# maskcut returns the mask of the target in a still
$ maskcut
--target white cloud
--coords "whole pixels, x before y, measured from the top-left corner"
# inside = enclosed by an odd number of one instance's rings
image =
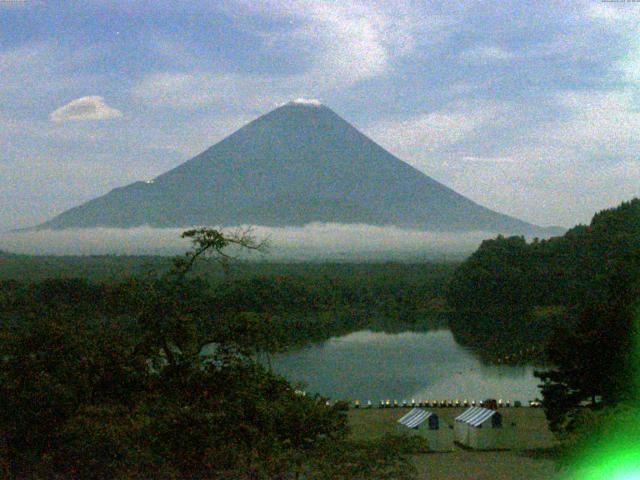
[[[290,103],[305,105],[316,106],[322,106],[322,104],[319,100],[315,99],[299,98],[295,99]]]
[[[509,60],[515,57],[513,53],[497,46],[480,45],[464,51],[460,54],[460,58],[464,61],[475,64],[485,64],[502,61]]]
[[[103,97],[99,96],[86,96],[74,100],[52,112],[49,116],[50,120],[57,123],[61,122],[70,121],[101,120],[116,118],[121,117],[122,113],[118,110],[108,106],[105,102]]]
[[[570,147],[580,152],[592,155],[613,155],[636,158],[640,147],[640,138],[637,134],[640,130],[640,113],[634,101],[634,92],[625,90],[604,92],[589,90],[585,91],[566,91],[554,95],[556,103],[565,110],[565,118],[552,121],[540,126],[533,134],[533,140],[545,144],[552,143]]]
[[[282,103],[290,99],[283,91],[287,90],[286,86],[291,86],[294,91],[300,83],[296,77],[286,78],[280,78],[264,75],[246,75],[201,71],[169,72],[150,74],[146,76],[132,89],[131,93],[134,99],[150,105],[192,109],[214,106],[221,108],[218,112],[224,114],[231,110],[241,107],[245,109],[263,109],[271,106],[275,103]]]
[[[235,115],[239,112],[248,112],[263,111],[290,102],[320,105],[319,100],[300,97],[301,92],[322,90],[305,74],[278,77],[266,75],[234,74],[200,71],[189,72],[167,72],[146,75],[130,92],[135,100],[152,106],[194,110],[215,106],[217,115]]]
[[[622,60],[618,62],[617,66],[621,71],[625,80],[638,86],[640,86],[640,42],[637,38],[631,41],[631,47],[626,55]]]
[[[468,155],[469,156],[462,156],[462,160],[466,162],[489,163],[514,163],[517,161],[511,157],[484,157]]]
[[[416,164],[415,152],[423,152],[418,156],[423,158],[423,153],[431,153],[463,141],[468,141],[476,135],[480,128],[490,123],[496,125],[504,121],[507,110],[507,106],[498,102],[468,101],[456,102],[441,110],[424,114],[407,119],[379,121],[375,123],[365,130],[372,138],[393,151],[402,159],[412,164]]]
[[[640,139],[637,134],[640,129],[640,112],[634,106],[632,90],[603,92],[592,91],[567,91],[549,96],[545,101],[560,111],[553,120],[532,123],[524,107],[514,106],[509,120],[511,128],[519,133],[494,146],[490,156],[511,161],[461,161],[455,152],[438,152],[433,158],[418,155],[418,161],[430,167],[428,173],[443,181],[459,192],[488,207],[543,225],[558,223],[569,226],[579,222],[587,222],[596,211],[640,195]],[[484,151],[493,144],[492,138],[500,133],[501,127],[492,127],[472,139],[472,143],[464,147],[471,151]],[[483,158],[487,155],[468,155],[472,157]]]
[[[0,3],[0,10],[5,9],[17,9],[31,7],[36,3],[40,3],[32,0],[2,0]]]
[[[402,120],[377,122],[364,130],[367,134],[397,155],[420,170],[485,206],[542,225],[559,224],[569,226],[579,222],[587,222],[596,211],[640,195],[640,136],[640,112],[634,102],[635,89],[615,91],[566,91],[541,97],[534,102],[490,102],[474,101],[456,102],[438,111]]]
[[[613,63],[615,77],[622,75],[622,79],[637,86],[640,85],[640,42],[638,38],[638,26],[640,22],[640,9],[637,2],[614,2],[612,3],[596,3],[589,5],[585,11],[586,18],[618,36],[619,46],[626,47],[625,53]]]
[[[632,5],[625,5],[626,2],[613,2],[609,3],[601,2],[589,2],[589,3],[585,10],[585,16],[590,20],[616,24],[627,24],[636,21],[640,15],[637,8],[637,5],[632,4],[636,2],[628,2]]]
[[[290,27],[287,31],[253,32],[264,38],[264,45],[288,45],[304,63],[298,72],[278,75],[228,73],[226,66],[212,69],[188,69],[187,64],[197,65],[196,61],[180,61],[184,66],[178,71],[157,72],[146,76],[131,90],[134,98],[153,105],[177,108],[228,107],[232,104],[246,108],[262,108],[287,101],[305,93],[321,97],[323,92],[348,88],[360,82],[386,75],[393,70],[394,62],[412,52],[420,42],[441,41],[445,35],[440,30],[443,21],[439,15],[418,15],[411,3],[402,1],[384,2],[294,0],[288,3],[271,0],[259,2],[237,0],[224,3],[221,8],[239,22],[244,22],[250,15],[289,21]],[[185,49],[174,41],[168,45],[162,44],[162,54],[180,57]]]
[[[348,85],[384,74],[388,71],[394,58],[408,54],[415,48],[417,37],[428,38],[425,33],[438,27],[441,22],[440,15],[420,16],[411,2],[399,0],[391,1],[325,0],[293,0],[289,2],[269,0],[262,2],[250,2],[244,1],[232,2],[233,6],[255,14],[289,20],[295,28],[285,33],[271,34],[306,47],[310,60],[309,79],[318,81],[318,85]]]
[[[13,104],[19,102],[22,108],[32,105],[41,105],[40,99],[47,99],[67,89],[84,87],[96,77],[92,75],[73,75],[68,73],[77,69],[77,65],[86,63],[97,54],[95,50],[84,48],[73,50],[50,43],[41,42],[0,50],[0,97],[3,107],[10,103]]]
[[[282,228],[258,226],[251,229],[256,238],[269,240],[269,249],[265,255],[252,255],[251,258],[266,259],[362,258],[367,256],[378,259],[394,255],[425,255],[470,253],[485,239],[495,236],[494,232],[477,231],[461,233],[431,232],[358,224],[311,223],[302,227],[286,227]],[[187,228],[173,228],[159,229],[148,227],[137,227],[129,229],[107,228],[25,231],[0,234],[0,249],[18,253],[37,254],[179,254],[189,249],[189,242],[179,236]],[[238,230],[246,230],[248,226],[239,226]],[[232,227],[224,230],[232,232],[237,229]]]
[[[198,107],[203,106],[221,97],[220,92],[215,90],[215,85],[212,85],[209,79],[195,73],[175,73],[165,72],[146,75],[132,90],[132,96],[138,100],[157,106],[164,105],[174,107]]]
[[[312,76],[320,75],[330,84],[354,83],[383,74],[388,69],[391,54],[390,47],[394,42],[384,38],[384,32],[388,27],[389,18],[382,13],[373,9],[354,4],[329,4],[325,2],[312,2],[305,6],[308,23],[299,33],[307,37],[320,40],[321,47],[316,49],[316,55],[312,69]]]

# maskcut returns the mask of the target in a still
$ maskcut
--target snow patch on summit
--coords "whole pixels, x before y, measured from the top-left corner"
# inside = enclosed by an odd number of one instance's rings
[[[303,105],[314,106],[318,107],[322,106],[322,103],[317,99],[297,98],[288,103],[291,103],[289,104]]]

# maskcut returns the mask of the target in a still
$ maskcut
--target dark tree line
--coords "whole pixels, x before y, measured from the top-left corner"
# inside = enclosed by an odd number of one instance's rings
[[[397,443],[362,445],[349,440],[344,405],[326,406],[323,398],[298,395],[289,383],[255,361],[252,352],[263,347],[265,328],[261,312],[252,315],[228,308],[217,308],[203,292],[202,282],[188,278],[195,260],[209,252],[222,259],[228,245],[236,243],[245,248],[258,248],[250,237],[229,237],[211,229],[187,232],[195,247],[186,257],[177,259],[170,273],[152,282],[132,282],[96,286],[79,280],[48,282],[28,286],[5,282],[0,299],[3,313],[0,342],[0,470],[4,479],[103,479],[108,478],[209,479],[226,478],[253,479],[408,478],[413,471]]]
[[[608,293],[601,287],[620,282],[630,283],[636,280],[638,244],[640,199],[635,199],[618,207],[597,213],[588,226],[580,225],[569,230],[565,235],[544,240],[535,239],[529,243],[522,237],[498,237],[484,242],[471,256],[456,269],[449,284],[446,295],[448,304],[459,312],[499,312],[503,310],[529,311],[534,307],[560,305],[570,309],[592,302],[604,302]]]
[[[425,264],[419,269],[414,265],[391,264],[386,267],[353,265],[316,266],[309,264],[292,267],[287,275],[274,266],[275,274],[263,275],[236,271],[247,266],[232,266],[228,277],[192,274],[181,282],[180,294],[182,303],[197,319],[196,323],[199,333],[204,335],[224,330],[229,335],[241,336],[241,328],[255,328],[256,321],[268,331],[270,350],[275,351],[303,345],[362,328],[392,330],[400,327],[427,328],[446,312],[442,299],[446,280],[454,267]],[[97,282],[76,278],[62,278],[31,282],[11,280],[0,281],[0,322],[7,324],[40,315],[42,311],[65,308],[103,318],[117,319],[124,328],[131,328],[144,305],[149,291],[166,289],[164,279],[149,275]]]
[[[474,330],[472,322],[463,319],[482,317],[484,321],[481,331],[501,330],[505,322],[528,335],[533,331],[543,335],[538,339],[545,347],[546,358],[555,367],[537,375],[543,380],[542,390],[547,417],[553,430],[570,431],[576,426],[574,420],[584,406],[597,409],[638,400],[640,392],[635,384],[639,376],[638,326],[640,311],[640,199],[636,199],[596,214],[589,225],[575,227],[561,237],[527,243],[522,237],[498,238],[486,241],[453,275],[447,294],[448,303],[462,316],[458,328]],[[546,316],[536,316],[541,310]]]

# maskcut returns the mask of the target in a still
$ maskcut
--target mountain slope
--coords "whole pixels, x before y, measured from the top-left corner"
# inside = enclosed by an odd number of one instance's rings
[[[435,231],[463,231],[480,230],[509,233],[544,234],[545,230],[483,207],[460,195],[398,159],[365,136],[325,106],[292,102],[258,118],[199,155],[150,182],[136,182],[62,213],[41,227],[56,229],[78,227],[131,227],[143,225],[158,227],[182,227],[194,225],[230,225],[253,224],[271,226],[303,225],[312,222],[358,223],[378,225],[389,225]]]

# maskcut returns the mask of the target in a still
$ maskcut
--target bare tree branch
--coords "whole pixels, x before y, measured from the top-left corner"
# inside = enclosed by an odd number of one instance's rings
[[[192,240],[192,249],[183,256],[174,258],[173,267],[165,276],[168,286],[168,296],[170,297],[178,291],[183,285],[183,281],[200,257],[209,256],[221,264],[223,268],[227,269],[229,260],[235,258],[223,251],[230,246],[234,246],[244,250],[263,252],[267,251],[267,240],[257,240],[251,228],[238,229],[234,232],[227,234],[220,230],[204,227],[184,231],[180,237]],[[176,339],[170,339],[164,329],[159,327],[159,323],[154,328],[159,335],[160,347],[167,359],[168,363],[173,366],[177,363],[172,347]],[[171,308],[163,312],[155,311],[161,308],[157,299],[151,311],[142,312],[150,318],[151,324],[157,323],[161,317],[171,316],[175,314]],[[199,346],[198,353],[203,346]]]

